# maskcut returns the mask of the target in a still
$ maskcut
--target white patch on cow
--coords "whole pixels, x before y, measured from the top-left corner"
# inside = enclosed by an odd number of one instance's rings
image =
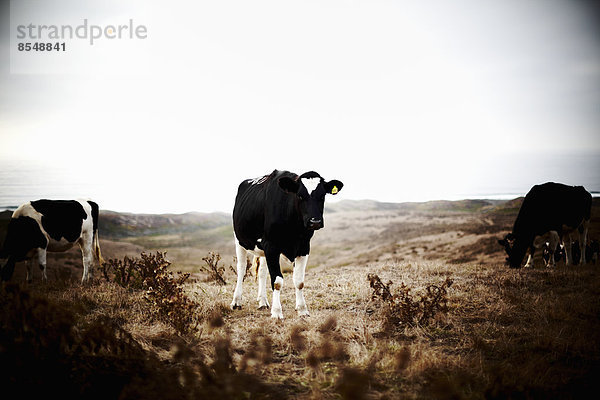
[[[250,180],[246,181],[252,185],[256,185],[264,183],[268,178],[269,177],[267,174],[266,176],[259,177],[252,179],[248,179]]]
[[[313,178],[302,178],[301,181],[307,190],[310,196],[310,194],[317,188],[321,181],[321,177],[315,177]]]
[[[306,268],[308,261],[308,255],[304,256],[296,257],[294,264],[293,274],[293,278],[296,294],[296,309],[299,316],[308,316],[309,312],[305,301],[303,293],[305,273]]]
[[[264,257],[265,255],[264,250],[262,250],[256,246],[255,247],[253,250],[247,250],[248,252],[249,253],[256,257]]]
[[[280,292],[283,285],[283,280],[279,275],[275,280],[274,288],[273,292],[272,303],[271,316],[272,318],[283,319],[282,307],[280,300]]]

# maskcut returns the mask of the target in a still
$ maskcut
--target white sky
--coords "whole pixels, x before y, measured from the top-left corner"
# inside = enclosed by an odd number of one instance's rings
[[[300,173],[314,169],[327,179],[341,179],[346,185],[337,198],[397,201],[454,198],[467,194],[525,190],[544,180],[561,180],[600,190],[600,163],[592,158],[600,153],[600,34],[598,9],[586,1],[524,0],[498,1],[223,1],[69,2],[53,0],[31,10],[30,21],[41,24],[80,23],[85,18],[96,24],[121,23],[132,19],[148,28],[147,40],[102,42],[91,47],[82,41],[68,44],[72,50],[35,66],[44,73],[15,73],[11,73],[8,2],[3,3],[0,79],[0,158],[18,165],[32,162],[64,175],[65,182],[89,183],[89,194],[105,208],[146,212],[230,211],[237,186],[242,179],[263,175],[276,168]],[[582,165],[566,156],[583,152],[591,154]]]

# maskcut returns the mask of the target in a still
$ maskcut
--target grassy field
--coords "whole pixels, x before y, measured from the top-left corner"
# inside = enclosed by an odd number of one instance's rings
[[[171,270],[189,272],[174,305],[193,305],[185,331],[172,322],[182,313],[157,313],[148,288],[125,287],[105,280],[97,270],[94,285],[80,286],[81,262],[76,251],[49,257],[49,282],[24,285],[21,265],[12,283],[1,288],[0,388],[17,388],[26,396],[42,386],[46,395],[58,394],[62,398],[197,398],[396,399],[514,399],[585,398],[598,390],[600,371],[600,265],[544,268],[539,258],[535,269],[511,270],[503,264],[502,248],[492,243],[510,229],[520,201],[502,203],[476,202],[438,202],[421,204],[337,203],[325,212],[326,228],[316,234],[304,291],[311,316],[301,319],[294,314],[295,299],[290,273],[285,273],[282,294],[284,321],[271,320],[269,310],[257,310],[255,277],[248,275],[244,287],[244,309],[236,311],[229,310],[235,278],[226,221],[177,229],[177,220],[165,231],[148,225],[144,235],[122,234],[117,223],[101,242],[105,259],[139,255],[140,251],[166,250]],[[207,251],[221,251],[226,285],[219,284],[200,269]],[[591,235],[598,240],[600,205],[595,198]],[[182,244],[175,239],[187,235],[208,240]],[[379,276],[381,286],[371,287],[368,274]],[[130,230],[131,217],[122,219],[123,230]]]

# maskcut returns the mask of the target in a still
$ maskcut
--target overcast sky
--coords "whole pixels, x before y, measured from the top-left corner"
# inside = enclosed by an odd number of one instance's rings
[[[9,38],[15,33],[8,2],[3,1],[0,79],[0,159],[16,168],[35,163],[77,184],[88,183],[89,195],[107,208],[129,211],[230,211],[239,181],[283,168],[300,173],[314,169],[327,179],[338,179],[347,184],[337,198],[407,201],[522,190],[548,179],[586,185],[589,190],[600,190],[600,17],[592,2],[543,0],[463,1],[157,1],[81,2],[52,0],[36,3],[36,8],[18,8],[18,16],[37,24],[78,24],[117,25],[131,20],[148,28],[146,39],[99,40],[92,46],[84,40],[67,40],[67,51],[40,58],[27,71]]]

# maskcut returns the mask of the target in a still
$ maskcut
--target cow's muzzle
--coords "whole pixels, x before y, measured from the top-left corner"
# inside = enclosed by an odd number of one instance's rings
[[[324,224],[322,219],[319,219],[311,218],[308,223],[308,228],[313,230],[317,230],[323,228]]]

